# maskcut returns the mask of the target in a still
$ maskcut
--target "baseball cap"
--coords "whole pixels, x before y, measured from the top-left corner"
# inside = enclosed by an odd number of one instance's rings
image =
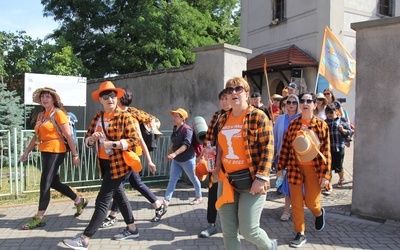
[[[290,83],[289,83],[287,87],[291,89],[297,89],[297,87],[296,83],[292,82]]]
[[[254,92],[251,94],[251,98],[254,98],[261,97],[261,94],[258,92]]]
[[[184,119],[187,119],[188,117],[188,115],[186,111],[182,108],[178,108],[177,110],[171,110],[170,113],[172,115],[176,114],[180,114]]]

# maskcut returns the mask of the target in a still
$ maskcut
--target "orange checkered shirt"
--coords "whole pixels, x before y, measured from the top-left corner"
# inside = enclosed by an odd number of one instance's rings
[[[138,132],[135,128],[135,124],[134,119],[130,113],[122,110],[118,107],[117,107],[114,113],[114,117],[110,120],[109,125],[106,129],[106,135],[114,141],[118,141],[124,138],[128,144],[128,150],[135,151],[135,149],[139,144],[139,139]],[[127,165],[125,163],[122,155],[123,149],[113,149],[114,153],[109,156],[110,164],[110,174],[112,179],[116,179],[121,177],[127,174],[132,169]],[[92,120],[87,132],[85,138],[90,137],[95,131],[96,126],[99,119],[101,119],[101,111],[97,112]]]
[[[254,107],[250,106],[243,122],[242,137],[246,140],[244,140],[247,162],[253,178],[254,180],[256,174],[265,175],[263,176],[269,177],[269,172],[272,163],[274,152],[274,139],[272,129],[272,123],[264,112]],[[220,132],[232,110],[230,110],[222,114],[218,122],[218,130]],[[266,182],[266,186],[268,186],[270,182]]]
[[[287,169],[288,179],[289,183],[294,184],[302,184],[303,182],[302,176],[298,167],[294,148],[293,149],[292,144],[297,135],[297,131],[299,131],[302,127],[301,116],[293,120],[290,124],[285,134],[283,141],[282,146],[279,157],[278,164],[278,170]],[[310,130],[313,130],[318,137],[320,142],[320,151],[326,158],[327,162],[326,164],[318,153],[317,157],[312,160],[312,164],[314,167],[316,172],[320,178],[330,179],[331,160],[330,145],[330,139],[329,130],[328,126],[325,121],[313,116],[309,127]]]

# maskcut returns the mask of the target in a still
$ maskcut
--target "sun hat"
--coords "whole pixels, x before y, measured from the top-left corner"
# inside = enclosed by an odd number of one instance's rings
[[[328,101],[326,97],[325,97],[323,93],[317,93],[316,96],[317,101],[319,99],[323,99],[324,101],[323,105],[327,105]]]
[[[100,84],[99,89],[92,92],[92,97],[94,101],[100,101],[100,94],[105,91],[113,91],[117,92],[117,98],[121,98],[124,94],[125,93],[123,89],[117,88],[114,85],[111,81],[105,81]]]
[[[200,181],[204,181],[206,178],[208,174],[207,168],[206,165],[207,164],[206,161],[203,157],[196,166],[195,170],[195,174]]]
[[[152,119],[150,123],[144,123],[144,127],[149,131],[153,130],[153,132],[157,137],[157,138],[163,135],[159,130],[161,123],[158,118],[154,118],[156,119]]]
[[[170,113],[172,115],[176,114],[180,114],[184,119],[187,119],[188,118],[188,114],[187,113],[184,109],[180,108],[176,109],[178,110],[171,110]]]
[[[284,97],[278,94],[273,94],[275,95],[272,95],[271,99],[274,100],[280,100]]]
[[[325,157],[322,154],[319,150],[320,144],[320,142],[314,131],[310,130],[299,130],[295,139],[292,144],[296,154],[297,158],[300,162],[308,162],[314,159],[317,155],[318,154],[320,154],[322,158],[326,161]]]
[[[33,102],[40,104],[41,104],[40,99],[42,91],[43,92],[49,92],[54,98],[55,96],[55,102],[57,102],[61,104],[61,100],[58,94],[57,94],[55,89],[48,87],[42,87],[44,88],[39,88],[34,91],[32,95]]]

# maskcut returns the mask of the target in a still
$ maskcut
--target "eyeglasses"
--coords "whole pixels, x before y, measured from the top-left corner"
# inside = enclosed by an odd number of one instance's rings
[[[313,100],[311,99],[300,99],[300,103],[302,104],[306,103],[309,104],[313,103]]]
[[[228,87],[225,89],[227,93],[228,94],[232,94],[233,92],[234,91],[239,94],[239,93],[243,92],[244,88],[243,86],[237,86],[235,87]]]
[[[325,95],[323,96],[327,96],[332,94],[328,92],[327,92],[323,94]]]
[[[286,104],[289,105],[296,105],[299,103],[296,101],[286,101]]]
[[[102,94],[101,97],[103,100],[108,100],[109,98],[113,99],[116,98],[117,94],[116,96],[116,93],[112,92],[108,94]]]

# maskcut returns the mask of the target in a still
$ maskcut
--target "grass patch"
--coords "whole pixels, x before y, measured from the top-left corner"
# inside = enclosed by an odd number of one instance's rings
[[[26,193],[20,194],[17,199],[14,195],[0,197],[0,206],[11,206],[25,204],[23,205],[29,204],[33,204],[38,203],[39,199],[39,192],[33,192],[31,193]],[[85,197],[94,198],[98,195],[99,188],[94,188],[76,189],[71,186],[72,190],[80,196]],[[164,182],[156,182],[146,183],[150,190],[155,189],[166,189],[168,182],[162,181]],[[54,190],[51,190],[51,201],[69,200],[69,198]],[[125,184],[125,190],[127,194],[138,193],[137,191],[132,188],[129,184]],[[99,184],[101,182],[96,182]]]

